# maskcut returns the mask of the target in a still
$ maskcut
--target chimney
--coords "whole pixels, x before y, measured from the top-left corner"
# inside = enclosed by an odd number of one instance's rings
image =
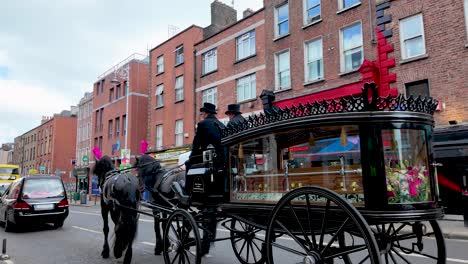
[[[250,8],[247,8],[247,9],[243,11],[243,18],[245,18],[253,14],[254,12],[255,11]]]
[[[233,23],[237,22],[237,12],[234,8],[223,3],[218,0],[214,0],[211,4],[211,24],[204,29],[204,38],[210,37]]]

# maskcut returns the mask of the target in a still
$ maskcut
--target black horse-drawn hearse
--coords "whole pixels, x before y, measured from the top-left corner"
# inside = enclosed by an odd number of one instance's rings
[[[411,263],[446,263],[445,243],[437,220],[443,216],[443,210],[438,204],[438,186],[434,171],[431,144],[434,112],[438,103],[430,98],[378,97],[375,84],[365,84],[362,96],[304,104],[282,109],[274,108],[222,130],[222,143],[226,150],[223,160],[212,150],[204,151],[203,162],[192,164],[186,175],[186,197],[167,198],[163,193],[159,193],[163,202],[142,203],[147,207],[169,216],[160,219],[165,222],[163,252],[166,263],[201,263],[202,237],[209,237],[212,241],[230,240],[236,257],[242,264],[277,263]],[[201,235],[210,231],[206,224],[214,220],[219,223],[218,227],[230,235],[216,238],[215,234]]]

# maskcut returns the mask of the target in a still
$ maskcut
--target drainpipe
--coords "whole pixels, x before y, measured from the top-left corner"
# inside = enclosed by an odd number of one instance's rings
[[[193,67],[194,71],[193,80],[193,118],[194,116],[193,122],[194,120],[193,129],[194,129],[193,131],[194,135],[193,136],[195,135],[196,127],[196,115],[197,111],[196,102],[196,87],[197,83],[196,79],[197,75],[196,60],[196,54],[197,50],[195,48],[193,51]]]
[[[368,0],[369,16],[370,27],[371,39],[371,43],[375,44],[375,37],[373,23],[372,6],[373,1],[375,4],[375,0]]]

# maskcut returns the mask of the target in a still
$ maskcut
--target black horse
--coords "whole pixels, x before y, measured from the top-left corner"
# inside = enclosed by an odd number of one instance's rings
[[[181,183],[182,185],[185,178],[185,172],[181,171],[177,173],[171,173],[163,169],[162,168],[159,162],[149,155],[145,155],[136,158],[135,166],[139,176],[144,182],[146,190],[149,190],[151,194],[150,199],[151,202],[166,207],[173,207],[169,203],[176,195],[172,188],[174,182]],[[155,255],[161,255],[163,248],[163,242],[161,232],[167,222],[163,220],[168,216],[153,209],[154,220],[154,229],[156,237],[156,242],[154,252]]]
[[[130,264],[132,256],[132,245],[137,231],[138,219],[138,215],[136,211],[139,205],[143,183],[140,178],[128,173],[120,173],[116,171],[111,158],[107,156],[104,156],[97,160],[93,170],[94,174],[98,176],[99,181],[99,185],[102,191],[101,196],[101,212],[103,220],[104,243],[102,252],[101,254],[103,258],[109,258],[109,253],[108,234],[109,232],[108,219],[109,212],[114,223],[115,242],[113,250],[115,258],[120,258],[126,247],[126,251],[123,264]],[[132,210],[125,208],[131,208]]]

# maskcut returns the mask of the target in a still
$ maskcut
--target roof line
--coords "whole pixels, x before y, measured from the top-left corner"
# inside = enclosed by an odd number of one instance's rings
[[[150,53],[154,50],[162,46],[171,40],[175,38],[185,32],[191,29],[192,28],[197,28],[202,29],[204,28],[197,25],[193,24],[192,25],[183,30],[159,44],[155,47],[149,50]]]

